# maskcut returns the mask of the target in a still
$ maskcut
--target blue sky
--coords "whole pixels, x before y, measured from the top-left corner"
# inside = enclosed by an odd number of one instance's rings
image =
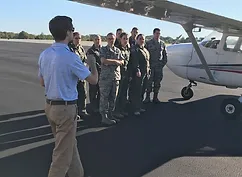
[[[19,32],[23,30],[35,34],[39,34],[42,32],[49,35],[48,27],[48,23],[51,18],[57,15],[66,15],[72,17],[76,30],[83,34],[97,33],[105,36],[109,32],[114,32],[118,27],[122,27],[126,32],[130,32],[132,27],[136,26],[140,29],[139,32],[148,35],[152,34],[153,28],[158,27],[162,29],[162,36],[168,36],[175,37],[182,34],[186,37],[184,30],[179,25],[130,14],[106,9],[102,9],[97,7],[93,7],[65,0],[6,0],[1,2],[0,19],[0,31],[8,31]],[[242,4],[242,0],[170,0],[174,2],[221,15],[242,21],[241,10]],[[205,31],[197,36],[202,36],[207,34],[211,31]]]

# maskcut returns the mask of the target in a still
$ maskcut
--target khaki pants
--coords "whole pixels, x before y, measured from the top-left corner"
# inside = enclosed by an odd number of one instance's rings
[[[50,105],[46,103],[45,108],[45,112],[52,129],[53,134],[55,138],[55,146],[52,157],[52,161],[49,172],[48,177],[65,177],[67,173],[69,177],[84,177],[84,172],[77,147],[76,133],[77,125],[76,117],[77,115],[77,105]]]

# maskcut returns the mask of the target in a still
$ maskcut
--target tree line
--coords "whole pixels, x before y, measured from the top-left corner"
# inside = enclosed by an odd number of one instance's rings
[[[20,33],[8,32],[1,32],[0,30],[0,38],[3,39],[30,39],[47,40],[53,40],[53,39],[52,35],[47,35],[43,33],[37,35],[33,34],[30,34],[24,31],[18,32]],[[177,43],[184,43],[191,42],[189,38],[186,38],[182,37],[178,39],[175,39],[171,37],[165,37],[161,36],[161,40],[168,44]],[[94,35],[91,34],[87,35],[82,35],[82,41],[91,41],[93,36]],[[101,36],[102,40],[102,41],[106,41],[106,36]],[[148,35],[150,36],[146,36],[146,38],[147,40],[152,38],[152,35]],[[196,38],[198,42],[199,41],[200,41],[204,38]]]

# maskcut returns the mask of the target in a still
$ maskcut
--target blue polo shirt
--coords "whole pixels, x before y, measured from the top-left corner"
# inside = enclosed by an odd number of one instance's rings
[[[78,99],[77,84],[78,80],[84,80],[91,74],[89,70],[81,61],[79,57],[75,53],[71,52],[69,48],[66,44],[60,43],[54,43],[48,48],[43,51],[40,55],[38,64],[39,66],[39,72],[38,76],[44,79],[46,99],[59,100],[70,101]]]

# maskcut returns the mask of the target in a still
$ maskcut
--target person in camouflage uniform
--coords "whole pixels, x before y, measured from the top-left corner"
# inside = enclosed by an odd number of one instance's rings
[[[102,117],[102,123],[108,124],[110,125],[115,123],[120,120],[113,117],[113,112],[115,108],[115,104],[118,92],[119,84],[119,82],[121,78],[120,70],[120,66],[124,64],[124,59],[122,56],[120,49],[114,46],[115,36],[112,32],[107,35],[107,41],[108,45],[107,46],[103,46],[100,51],[101,65],[101,71],[99,80],[100,96],[100,103],[99,110]]]
[[[128,116],[128,114],[126,110],[126,105],[128,101],[127,99],[128,89],[130,81],[130,77],[131,77],[129,61],[130,57],[130,49],[128,43],[128,34],[126,33],[121,33],[120,38],[121,45],[117,47],[121,50],[122,55],[124,58],[124,65],[121,66],[121,76],[120,85],[116,102],[116,108],[114,116],[118,117],[119,118],[123,118],[124,116]]]
[[[161,82],[163,78],[163,67],[166,65],[167,61],[167,56],[164,42],[160,40],[160,30],[159,28],[155,28],[153,31],[153,38],[146,43],[146,47],[148,50],[150,54],[150,61],[151,73],[149,78],[147,81],[146,97],[144,101],[144,103],[147,103],[151,101],[150,98],[150,94],[152,91],[153,89],[154,94],[153,99],[153,103],[160,103],[160,101],[158,98],[159,91],[161,86]]]
[[[88,115],[86,111],[86,85],[84,80],[79,80],[77,84],[78,96],[78,103],[77,101],[78,109],[78,114],[82,116],[84,116]],[[81,36],[78,32],[74,32],[73,35],[73,41],[69,43],[69,48],[75,53],[79,56],[83,63],[86,63],[87,57],[84,49],[80,43],[81,41]]]
[[[138,28],[137,27],[133,27],[131,31],[131,36],[129,38],[129,43],[130,47],[133,47],[136,43],[136,38],[138,34]]]
[[[144,85],[144,79],[149,77],[150,70],[150,66],[149,62],[150,56],[149,51],[144,47],[145,43],[145,37],[143,34],[139,34],[137,37],[136,45],[131,48],[130,64],[130,68],[132,71],[132,75],[131,86],[132,92],[131,99],[132,111],[134,115],[139,116],[141,112],[142,112],[146,111],[142,108],[142,92]]]
[[[137,27],[133,27],[131,31],[131,36],[129,38],[129,45],[131,49],[133,46],[135,46],[136,42],[136,38],[138,34],[138,28]],[[128,88],[128,99],[130,103],[131,101],[132,89],[131,91],[132,88],[130,84],[132,83],[130,81]]]
[[[101,37],[99,35],[95,35],[93,38],[94,45],[93,43],[92,47],[87,50],[87,58],[91,57],[95,57],[96,61],[96,65],[98,73],[98,75],[100,75],[101,69],[100,49],[101,47]],[[100,98],[99,85],[98,83],[95,85],[89,84],[89,96],[91,107],[94,113],[100,112],[99,111],[99,104]]]
[[[120,46],[120,37],[121,33],[123,33],[124,32],[122,28],[118,28],[116,31],[116,39],[114,45],[116,47]]]

